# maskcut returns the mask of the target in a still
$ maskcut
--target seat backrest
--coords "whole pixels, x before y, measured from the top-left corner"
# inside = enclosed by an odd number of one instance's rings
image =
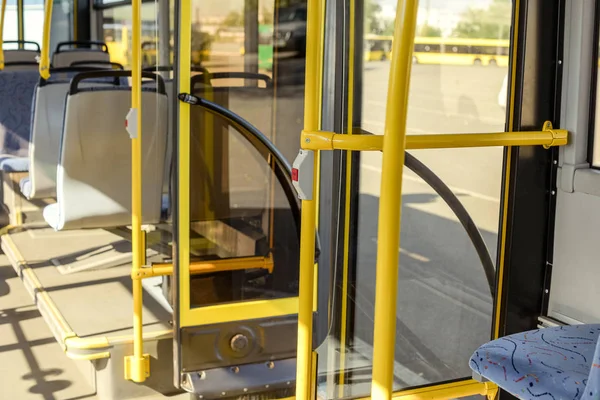
[[[40,48],[39,43],[27,41],[3,41],[3,47],[4,59],[5,63],[14,66],[19,65],[24,66],[33,65],[37,65],[37,58],[40,53]],[[10,48],[5,48],[7,46]]]
[[[66,102],[65,117],[57,176],[57,200],[58,212],[56,223],[52,224],[56,230],[125,226],[131,224],[131,140],[125,128],[125,120],[131,105],[131,88],[80,88],[80,81],[94,77],[130,75],[130,71],[103,71],[80,74],[73,79]],[[167,131],[167,98],[160,77],[146,73],[144,74],[160,81],[157,89],[145,88],[142,94],[142,156],[143,198],[142,213],[143,223],[150,224],[160,222],[163,177]]]
[[[72,41],[68,42],[62,42],[58,44],[52,58],[52,67],[57,68],[68,67],[79,61],[95,62],[99,62],[103,63],[110,62],[110,56],[108,52],[108,48],[106,44],[102,42],[83,42]]]
[[[39,198],[56,198],[56,177],[60,146],[65,113],[65,105],[66,97],[69,92],[70,80],[52,80],[48,81],[41,79],[36,89],[34,101],[29,153],[29,177],[30,183],[27,187],[27,193],[23,193],[28,199]],[[115,81],[103,79],[94,81],[85,81],[80,83],[78,87],[109,87],[122,84],[120,80]],[[65,74],[75,76],[74,72],[52,70],[50,74],[56,73],[59,77],[61,72]]]
[[[26,157],[28,153],[32,108],[34,91],[39,79],[39,73],[36,71],[4,71],[0,73],[0,154],[8,154]]]

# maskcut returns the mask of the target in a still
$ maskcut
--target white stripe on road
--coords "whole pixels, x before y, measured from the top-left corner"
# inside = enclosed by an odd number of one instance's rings
[[[491,202],[499,203],[499,198],[497,198],[476,192],[466,189],[451,186],[447,186],[456,194],[465,194],[472,197]],[[408,175],[404,175],[403,179],[409,180],[420,184],[429,187],[429,185],[420,178]],[[380,167],[373,166],[369,165],[361,164],[361,168],[372,171],[373,172],[380,173],[382,172]]]
[[[408,251],[400,247],[399,248],[399,252],[417,261],[422,262],[429,262],[432,261],[428,258],[419,254]],[[377,238],[372,238],[371,240],[375,243],[377,243]]]

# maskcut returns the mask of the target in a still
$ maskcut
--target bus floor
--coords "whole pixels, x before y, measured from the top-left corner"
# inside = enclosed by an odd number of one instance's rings
[[[163,297],[159,278],[153,278],[144,283],[143,313],[145,342],[144,351],[150,353],[154,372],[144,385],[139,385],[123,380],[123,358],[131,353],[131,337],[133,317],[130,271],[130,263],[109,268],[62,273],[51,260],[67,260],[90,249],[102,248],[109,243],[119,243],[119,236],[103,230],[55,232],[48,228],[19,230],[1,237],[3,254],[0,259],[0,399],[77,399],[96,398],[101,400],[134,398],[139,399],[189,399],[191,395],[178,393],[172,384],[172,335],[169,321],[172,317],[170,307]],[[88,350],[81,350],[79,346],[69,347],[69,356],[84,359],[76,361],[69,359],[61,347],[74,334],[91,344],[101,339],[111,345],[107,348],[98,349],[88,344]],[[101,251],[99,257],[110,255],[113,250]],[[96,361],[89,362],[90,356],[96,357]]]
[[[78,399],[96,399],[95,391],[83,378],[75,362],[67,358],[46,324],[33,301],[13,269],[7,257],[3,254],[0,259],[0,397],[6,399],[34,400],[41,399],[47,400]]]

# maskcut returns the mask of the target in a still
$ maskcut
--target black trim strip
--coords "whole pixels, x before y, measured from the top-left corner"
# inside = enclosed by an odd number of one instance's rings
[[[587,150],[589,164],[593,168],[600,168],[600,166],[595,166],[592,164],[593,158],[593,153],[595,137],[595,129],[600,127],[595,127],[596,110],[598,102],[597,83],[598,85],[598,74],[599,70],[597,62],[592,62],[591,66],[592,70],[590,85],[589,119],[589,127],[588,152]],[[600,41],[600,3],[596,1],[595,6],[594,37],[593,40],[592,60],[598,60]]]
[[[131,77],[132,71],[104,70],[97,70],[95,71],[85,72],[75,75],[72,79],[69,91],[69,95],[74,95],[81,91],[78,85],[81,81],[88,79],[94,79],[108,77]],[[161,94],[166,94],[164,80],[158,75],[147,72],[142,72],[142,77],[155,80],[157,83],[157,92]]]
[[[39,53],[41,50],[40,46],[37,42],[22,40],[6,40],[8,41],[3,41],[3,45],[8,44],[28,45],[32,45],[36,47],[38,49],[36,50],[28,50],[23,48],[15,49],[5,49],[4,51],[18,50],[23,51],[23,50],[30,51],[35,51]]]
[[[213,80],[220,79],[238,78],[241,79],[260,80],[265,82],[268,88],[272,86],[272,79],[267,75],[259,73],[237,71],[208,73],[208,72],[192,76],[192,88],[197,83],[204,83],[209,82]]]
[[[108,48],[107,44],[101,41],[65,41],[58,43],[56,47],[55,54],[63,52],[75,51],[82,50],[78,48],[71,49],[61,50],[61,47],[76,46],[81,46],[85,48],[85,50],[92,51],[97,51],[101,52],[108,53]],[[101,47],[101,49],[94,49],[90,47],[97,46]]]

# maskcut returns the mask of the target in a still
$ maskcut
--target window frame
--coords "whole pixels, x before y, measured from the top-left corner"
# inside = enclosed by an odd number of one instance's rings
[[[598,63],[600,40],[600,7],[599,2],[595,2],[593,41],[591,69],[590,94],[589,110],[588,153],[588,161],[592,169],[600,169],[600,149],[594,149],[595,143],[600,142],[600,126],[596,127],[596,123],[597,113],[600,112],[597,108],[599,104],[598,99],[599,90],[597,86],[600,81],[598,74],[600,70],[598,67]]]

